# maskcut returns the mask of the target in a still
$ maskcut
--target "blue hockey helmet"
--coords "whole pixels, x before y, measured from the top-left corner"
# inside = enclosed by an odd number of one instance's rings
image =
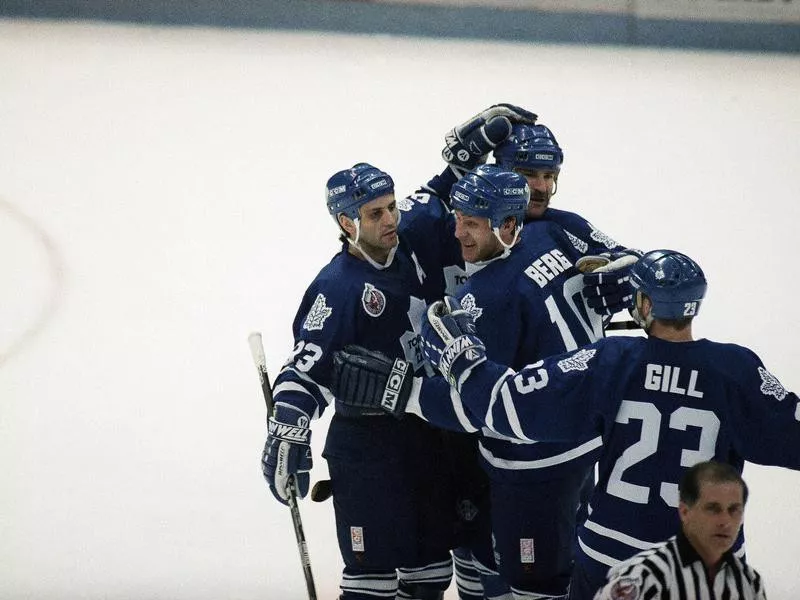
[[[494,156],[497,164],[509,170],[519,169],[559,171],[563,161],[563,152],[551,130],[544,125],[517,124],[512,127],[512,131],[508,138],[494,150]]]
[[[522,225],[530,195],[530,190],[526,179],[520,174],[492,165],[481,165],[471,171],[457,181],[452,188],[450,196],[452,208],[467,215],[488,218],[493,228],[501,226],[507,217],[515,217],[518,226]]]
[[[361,206],[380,197],[394,192],[394,183],[390,175],[379,169],[367,163],[358,163],[349,169],[339,171],[329,178],[326,185],[327,206],[330,213],[336,221],[338,216],[343,213],[348,217],[355,220],[359,217],[359,210]]]
[[[684,254],[671,250],[658,249],[648,252],[634,264],[630,272],[630,282],[634,292],[632,300],[632,313],[636,310],[638,290],[647,296],[652,304],[651,314],[653,318],[675,320],[696,316],[707,291],[707,282],[703,271],[696,262]]]

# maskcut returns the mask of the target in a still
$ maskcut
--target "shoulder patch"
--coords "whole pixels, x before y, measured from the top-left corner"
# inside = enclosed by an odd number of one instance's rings
[[[323,329],[325,320],[332,315],[332,309],[326,305],[326,297],[322,294],[318,294],[310,310],[309,311],[303,324],[303,328],[310,331]]]
[[[771,374],[768,370],[763,367],[759,366],[758,371],[762,381],[760,388],[760,391],[765,395],[770,395],[776,398],[778,401],[782,401],[788,393],[787,391],[775,376]]]
[[[386,306],[386,299],[385,294],[371,284],[365,282],[365,287],[361,297],[362,305],[366,313],[372,317],[377,317],[382,314]]]
[[[396,202],[397,207],[400,211],[407,212],[411,211],[413,207],[414,203],[411,198],[405,197],[407,198],[398,199]]]
[[[591,239],[606,246],[609,249],[613,249],[619,245],[615,240],[601,231],[597,229],[590,223],[589,224],[592,230],[590,235]]]
[[[460,303],[462,308],[472,316],[475,321],[482,315],[483,309],[476,305],[474,294],[468,293],[461,299]]]
[[[640,581],[638,577],[622,576],[614,582],[610,590],[610,598],[613,600],[637,600],[640,596]]]
[[[558,361],[557,366],[564,373],[571,371],[583,371],[587,370],[589,361],[593,358],[596,353],[596,349],[582,349],[567,358]]]
[[[567,236],[572,244],[579,253],[584,254],[588,251],[588,244],[565,229],[564,228],[564,232]]]

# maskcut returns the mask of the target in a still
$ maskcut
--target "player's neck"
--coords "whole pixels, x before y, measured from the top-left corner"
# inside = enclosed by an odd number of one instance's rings
[[[691,325],[687,325],[685,328],[679,329],[663,324],[658,321],[653,321],[649,328],[648,333],[650,335],[666,341],[675,342],[689,342],[693,341]]]

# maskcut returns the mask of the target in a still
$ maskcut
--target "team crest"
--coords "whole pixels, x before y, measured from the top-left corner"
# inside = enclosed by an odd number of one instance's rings
[[[593,358],[596,353],[596,349],[582,349],[569,357],[558,361],[557,366],[565,373],[571,371],[583,371],[587,370],[589,361]]]
[[[412,210],[414,202],[411,198],[403,198],[396,201],[396,205],[399,211],[408,212]]]
[[[588,244],[566,230],[563,231],[568,237],[572,244],[579,253],[584,254],[588,251]]]
[[[610,592],[610,598],[613,600],[637,600],[640,596],[639,591],[640,583],[638,578],[634,578],[627,576],[622,576],[612,586]]]
[[[322,294],[318,294],[303,324],[303,328],[309,331],[314,330],[319,330],[323,329],[325,320],[332,315],[332,309],[326,305],[326,297]]]
[[[771,374],[768,370],[760,366],[757,368],[762,380],[762,384],[760,390],[763,394],[775,397],[778,401],[782,401],[786,396],[788,392],[782,385],[775,376]]]
[[[478,307],[476,304],[474,294],[468,293],[462,298],[460,302],[462,309],[469,313],[473,318],[475,321],[482,315],[483,309]]]
[[[374,286],[368,283],[365,283],[365,287],[361,297],[363,307],[367,314],[372,317],[377,317],[382,314],[386,306],[386,298],[384,294]]]
[[[595,229],[593,225],[589,224],[592,229],[590,236],[591,239],[605,246],[609,249],[613,249],[615,247],[619,244],[612,238],[606,234],[599,230]]]

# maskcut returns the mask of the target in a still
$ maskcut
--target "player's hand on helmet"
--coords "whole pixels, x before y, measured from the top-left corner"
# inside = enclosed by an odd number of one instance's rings
[[[310,419],[306,413],[291,405],[279,402],[275,404],[273,415],[268,420],[268,434],[262,455],[262,472],[275,498],[284,504],[288,504],[289,494],[289,485],[294,486],[297,496],[302,498],[307,495],[309,488],[309,473],[313,464],[310,444],[311,432],[309,427]]]
[[[342,350],[335,352],[333,359],[334,363],[331,387],[337,402],[337,411],[357,416],[364,415],[382,415],[388,413],[398,418],[403,416],[411,390],[413,379],[413,370],[407,361],[400,359],[391,359],[385,355],[356,345],[348,345]]]
[[[474,367],[486,360],[485,345],[475,334],[474,318],[463,309],[455,298],[447,297],[443,300],[435,302],[428,307],[427,312],[422,321],[421,333],[423,340],[423,351],[427,360],[453,385],[459,388]]]
[[[506,140],[511,132],[512,124],[535,124],[537,115],[520,107],[511,104],[504,103],[494,105],[482,111],[465,122],[453,128],[445,137],[445,146],[442,151],[442,156],[459,178],[479,164],[484,163],[488,155],[499,144]]]
[[[579,259],[576,263],[576,267],[584,273],[583,278],[584,287],[583,292],[587,305],[599,315],[612,315],[629,307],[633,292],[629,278],[631,268],[640,257],[634,253],[619,252],[615,253],[606,253],[596,256],[586,256]]]

